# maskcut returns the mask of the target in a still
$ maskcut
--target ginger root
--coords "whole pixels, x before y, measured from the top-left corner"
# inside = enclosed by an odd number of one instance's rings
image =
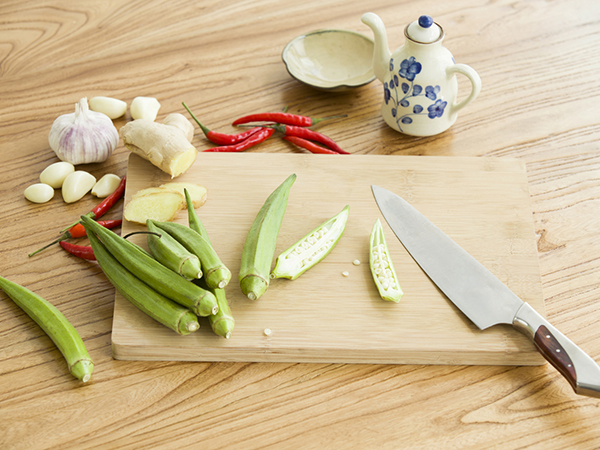
[[[145,119],[136,119],[123,126],[119,131],[126,147],[132,152],[147,160],[160,169],[174,178],[186,172],[194,162],[198,153],[196,148],[190,143],[184,131],[182,131],[181,125],[177,126],[155,122]]]

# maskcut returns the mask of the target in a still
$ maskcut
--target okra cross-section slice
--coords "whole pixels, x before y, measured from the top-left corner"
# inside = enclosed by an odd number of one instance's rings
[[[286,278],[291,280],[295,279],[322,260],[326,257],[335,246],[344,232],[349,215],[349,204],[340,213],[325,222],[313,230],[296,243],[290,247],[277,257],[275,266],[271,274],[271,278]]]
[[[369,259],[370,269],[376,286],[383,300],[395,302],[399,302],[403,294],[392,262],[382,226],[378,218],[373,227],[370,237],[370,255]]]

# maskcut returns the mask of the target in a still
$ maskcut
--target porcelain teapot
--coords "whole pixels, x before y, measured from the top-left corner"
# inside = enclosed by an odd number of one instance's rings
[[[412,136],[427,136],[439,134],[454,124],[458,112],[477,97],[481,89],[481,80],[476,71],[466,64],[456,64],[452,55],[442,44],[445,32],[430,16],[424,15],[407,26],[404,32],[406,39],[405,44],[392,54],[389,49],[386,31],[382,19],[370,11],[362,16],[362,21],[372,29],[374,36],[373,70],[376,76],[384,85],[384,98],[382,106],[382,115],[386,123],[395,130]],[[456,74],[463,74],[470,80],[472,87],[470,94],[461,101],[457,102],[458,84]]]

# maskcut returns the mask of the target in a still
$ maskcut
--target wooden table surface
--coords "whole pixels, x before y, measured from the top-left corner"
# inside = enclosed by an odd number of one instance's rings
[[[56,157],[46,138],[55,117],[71,111],[78,98],[105,95],[130,101],[137,96],[155,96],[162,104],[158,119],[182,110],[183,100],[212,128],[232,132],[231,120],[249,112],[288,110],[317,117],[346,113],[348,117],[319,127],[353,155],[473,156],[487,158],[519,158],[526,162],[548,319],[595,359],[600,361],[600,234],[600,3],[594,0],[514,1],[442,0],[304,1],[103,1],[4,0],[0,6],[0,178],[0,275],[27,287],[56,305],[79,331],[96,365],[92,381],[84,386],[68,373],[63,357],[41,329],[2,293],[0,299],[0,449],[143,448],[215,448],[238,449],[294,448],[445,449],[595,449],[600,447],[600,400],[577,396],[550,365],[529,367],[331,364],[134,362],[114,360],[111,351],[111,328],[115,290],[96,265],[67,256],[58,246],[30,259],[27,254],[56,237],[56,231],[98,203],[92,195],[67,206],[58,194],[51,202],[37,206],[25,200],[22,193]],[[318,28],[344,28],[372,35],[359,17],[370,9],[384,19],[392,49],[402,45],[404,25],[427,12],[446,29],[445,43],[458,61],[473,66],[482,78],[483,88],[477,100],[462,111],[456,124],[442,135],[415,139],[392,131],[379,116],[382,88],[379,80],[350,92],[335,94],[313,90],[290,78],[281,60],[281,49],[295,36]],[[109,172],[126,175],[128,152],[121,142],[107,162],[79,167],[99,176]],[[250,151],[290,153],[299,151],[276,138]],[[193,142],[200,151],[207,146],[198,128]],[[121,202],[105,218],[120,218]],[[131,119],[129,113],[115,122],[118,128]]]

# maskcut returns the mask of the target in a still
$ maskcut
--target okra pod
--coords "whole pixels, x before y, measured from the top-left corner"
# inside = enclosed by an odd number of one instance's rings
[[[191,253],[177,241],[168,234],[157,227],[150,221],[147,221],[147,226],[149,233],[147,239],[148,246],[153,256],[161,263],[170,269],[187,279],[198,279],[202,277],[200,262],[197,256]]]
[[[217,306],[215,297],[212,293],[199,287],[190,281],[185,279],[166,267],[156,260],[144,250],[135,244],[102,227],[90,218],[82,217],[82,222],[87,232],[96,234],[110,253],[129,271],[136,277],[164,296],[190,309],[198,315],[207,315]]]
[[[80,336],[76,330],[58,309],[42,297],[26,288],[4,278],[0,276],[0,288],[31,318],[36,322],[55,344],[66,360],[70,373],[81,381],[86,382],[90,380],[94,365]]]
[[[224,289],[214,289],[213,292],[216,298],[219,309],[216,314],[209,316],[209,322],[214,333],[227,339],[230,338],[234,328],[235,322],[228,303]]]
[[[231,337],[235,325],[235,321],[226,297],[225,289],[211,289],[207,287],[204,280],[197,280],[196,283],[198,283],[204,287],[211,290],[216,297],[219,308],[218,312],[214,315],[209,316],[209,322],[214,333],[227,339]]]
[[[271,193],[259,211],[249,231],[242,251],[239,281],[242,292],[251,300],[256,300],[265,293],[269,285],[271,265],[273,261],[278,236],[286,209],[290,190],[297,176],[293,173],[277,188]]]
[[[199,234],[210,243],[210,240],[207,232],[204,226],[200,220],[196,212],[190,195],[186,189],[184,189],[184,193],[186,201],[188,214],[188,224],[191,229],[195,231]]]
[[[203,278],[206,282],[207,286],[214,289],[217,288],[223,289],[229,282],[231,277],[231,273],[228,268],[224,265],[209,241],[203,237],[197,232],[186,226],[178,223],[152,221],[156,226],[169,234],[192,253],[196,255],[200,260],[203,273]]]
[[[88,229],[88,236],[96,258],[105,275],[117,290],[128,300],[147,315],[181,335],[186,335],[199,329],[198,318],[190,310],[160,294],[127,270],[110,252],[104,244],[92,230]]]

